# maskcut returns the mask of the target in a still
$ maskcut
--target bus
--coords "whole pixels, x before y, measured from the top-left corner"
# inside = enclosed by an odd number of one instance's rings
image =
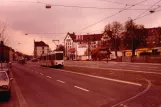
[[[51,52],[47,54],[43,54],[40,59],[40,65],[44,67],[50,67],[63,68],[64,66],[64,60],[63,55],[64,57],[63,51],[55,51]]]

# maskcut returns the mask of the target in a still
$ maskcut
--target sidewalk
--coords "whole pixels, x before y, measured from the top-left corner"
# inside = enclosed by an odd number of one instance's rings
[[[144,63],[132,62],[121,62],[111,61],[107,62],[110,63],[118,63],[116,64],[120,63],[131,64],[138,64],[151,65],[161,65],[161,63]]]

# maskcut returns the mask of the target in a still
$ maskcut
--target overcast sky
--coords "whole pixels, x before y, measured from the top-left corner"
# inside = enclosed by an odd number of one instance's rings
[[[134,0],[136,1],[128,0],[106,0],[108,1],[100,0],[38,0],[46,4],[36,3],[31,2],[37,2],[37,0],[21,0],[26,2],[19,2],[11,0],[0,0],[0,21],[6,21],[8,24],[8,31],[7,29],[8,36],[8,45],[19,51],[21,51],[27,54],[33,54],[33,43],[34,39],[38,41],[42,40],[49,44],[50,48],[52,49],[56,48],[52,42],[53,39],[61,39],[61,44],[66,34],[35,34],[38,33],[59,33],[76,32],[76,34],[97,33],[101,33],[105,25],[114,21],[119,21],[123,23],[128,20],[129,16],[133,19],[137,17],[140,14],[146,10],[127,10],[120,13],[102,22],[80,32],[80,30],[86,27],[115,13],[119,11],[115,9],[101,9],[103,10],[95,9],[74,8],[60,7],[54,7],[53,5],[51,9],[45,9],[45,4],[65,5],[93,7],[112,8],[124,8],[126,4],[134,4],[135,4],[144,0]],[[161,22],[160,17],[161,16],[160,11],[140,19],[135,21],[138,24],[142,24],[146,27],[150,28],[151,27],[156,27],[161,26]],[[136,6],[130,9],[147,9],[157,2],[159,0],[148,0],[140,5]],[[120,2],[125,4],[120,4],[112,3],[106,1]],[[161,10],[161,6],[159,9],[158,6],[154,6],[153,8],[157,8],[157,10]],[[160,2],[156,5],[161,5],[161,2]],[[29,35],[25,35],[25,33],[29,33]],[[147,11],[145,14],[149,13]]]

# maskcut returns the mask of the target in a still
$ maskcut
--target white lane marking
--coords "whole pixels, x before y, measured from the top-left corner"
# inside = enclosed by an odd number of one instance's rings
[[[147,80],[146,80],[148,83],[148,87],[147,85],[146,89],[134,96],[119,103],[112,106],[110,107],[116,107],[120,105],[128,102],[142,95],[148,91],[151,87],[152,85],[151,81]]]
[[[61,71],[75,74],[86,76],[95,78],[105,80],[116,82],[121,83],[132,85],[139,86],[143,86],[141,84],[133,82],[126,81],[115,79],[108,78],[106,77],[96,76],[82,73],[72,72],[74,71],[69,71],[65,70],[55,69],[55,71]]]
[[[46,77],[51,79],[53,77],[47,76]]]
[[[16,82],[16,80],[14,80],[13,83],[14,85],[13,86],[15,90],[17,96],[20,106],[21,107],[29,107],[20,89]],[[12,78],[13,76],[12,71],[11,73]]]
[[[41,72],[40,75],[43,75]]]
[[[130,72],[139,73],[152,74],[157,74],[161,75],[161,73],[157,72],[143,71],[136,70],[138,71],[134,70],[130,70],[120,69],[106,68],[102,68],[94,67],[82,66],[70,65],[66,65],[68,66],[72,66],[86,68],[92,68],[99,69],[108,70],[119,71],[123,71]],[[159,70],[158,69],[158,71],[159,71]]]
[[[158,68],[160,67],[158,67],[147,67],[149,68],[153,68],[151,69],[155,68],[153,69]]]
[[[75,86],[74,87],[76,88],[84,91],[88,92],[90,91],[86,89],[81,87]]]
[[[65,83],[64,81],[58,80],[57,79],[58,82]]]
[[[35,73],[39,73],[37,72],[35,71]]]
[[[133,67],[140,68],[140,66],[132,65],[128,67]]]

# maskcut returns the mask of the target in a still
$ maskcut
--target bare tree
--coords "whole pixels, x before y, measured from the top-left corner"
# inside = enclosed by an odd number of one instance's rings
[[[125,32],[124,39],[124,46],[129,49],[132,49],[132,56],[135,56],[135,51],[138,47],[142,45],[143,46],[147,45],[146,44],[146,40],[145,33],[144,25],[142,25],[136,24],[133,20],[129,20],[125,22],[125,27],[124,25],[125,29],[126,33]]]
[[[108,48],[112,49],[110,50],[115,50],[115,55],[117,58],[117,52],[119,49],[121,41],[121,33],[122,33],[124,29],[122,24],[120,22],[116,21],[114,21],[111,25],[110,23],[106,25],[104,30],[104,34],[107,36],[108,40],[107,43],[108,41]]]
[[[7,23],[5,22],[0,22],[0,41],[3,41],[5,45],[6,44],[7,44],[8,39],[7,30]]]

